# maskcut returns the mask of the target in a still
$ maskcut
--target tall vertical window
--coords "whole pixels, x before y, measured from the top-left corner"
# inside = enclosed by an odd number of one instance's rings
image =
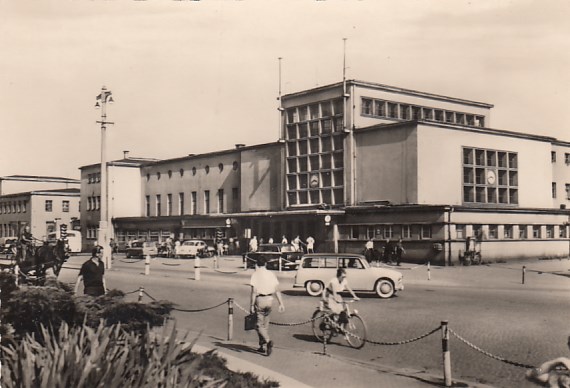
[[[172,194],[167,194],[167,210],[166,214],[167,216],[171,216],[172,214]]]
[[[156,207],[155,212],[156,216],[161,216],[161,195],[156,195]]]
[[[179,211],[179,215],[183,215],[184,213],[184,193],[182,192],[183,193],[179,193],[178,207]]]
[[[504,228],[504,238],[507,239],[513,239],[513,226],[511,225],[505,225]]]
[[[193,191],[192,193],[191,191],[191,214],[193,215],[197,214],[197,192]]]
[[[150,216],[150,196],[146,195],[148,196],[145,196],[145,216],[148,217]]]
[[[69,210],[70,202],[66,200],[62,201],[62,211],[65,212],[69,212]]]
[[[566,183],[565,186],[566,195],[566,199],[570,200],[570,184]]]
[[[209,214],[210,212],[210,192],[209,190],[205,190],[204,193],[204,212],[205,214]]]
[[[52,212],[53,210],[53,201],[51,200],[46,200],[45,203],[45,211],[48,212]]]
[[[519,225],[519,239],[527,239],[528,237],[528,226],[526,225]]]
[[[219,189],[218,192],[218,213],[224,213],[224,191],[223,189]]]
[[[556,182],[552,182],[552,198],[556,198],[557,196],[557,187]]]
[[[517,161],[518,157],[517,153],[484,149],[469,148],[463,147],[463,203],[484,203],[514,205],[518,204],[518,165]]]
[[[555,151],[551,151],[551,162],[554,163],[556,162],[556,153]]]
[[[432,235],[431,225],[421,225],[420,228],[420,238],[423,239],[431,239]]]
[[[233,187],[235,188],[232,188],[232,196],[233,210],[234,212],[238,212],[240,208],[239,194],[239,190],[237,187]]]
[[[96,210],[100,210],[101,198],[101,196],[96,196],[95,199]]]

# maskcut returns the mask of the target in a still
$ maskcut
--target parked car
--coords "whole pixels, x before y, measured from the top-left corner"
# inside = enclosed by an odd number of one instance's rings
[[[194,257],[198,256],[201,257],[212,257],[215,253],[215,248],[207,245],[206,241],[200,240],[194,240],[187,240],[175,248],[175,257],[185,256]]]
[[[246,252],[247,268],[254,268],[257,262],[262,259],[267,262],[266,267],[269,269],[279,269],[279,258],[281,258],[281,263],[282,269],[296,269],[303,254],[302,250],[297,252],[292,244],[260,244],[257,252]]]
[[[403,276],[400,272],[386,268],[371,267],[363,255],[346,253],[318,253],[316,254],[307,254],[303,256],[295,277],[294,287],[304,287],[309,295],[316,296],[320,295],[330,280],[336,276],[337,268],[345,268],[347,272],[347,278],[350,286],[355,292],[360,291],[364,291],[375,292],[381,298],[391,298],[396,292],[404,289]]]
[[[157,243],[153,241],[135,241],[131,243],[131,246],[126,249],[126,258],[135,257],[146,257],[147,255],[154,256],[158,256],[158,250]]]
[[[16,245],[18,241],[17,239],[6,239],[2,245],[0,247],[0,253],[6,254],[13,253],[12,248],[12,247]]]

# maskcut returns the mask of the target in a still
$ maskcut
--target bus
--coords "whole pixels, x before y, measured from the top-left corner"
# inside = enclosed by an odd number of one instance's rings
[[[82,248],[82,239],[80,231],[72,230],[67,230],[67,239],[69,248],[71,253],[80,253]],[[59,237],[59,232],[53,232],[49,233],[47,239],[50,244],[53,244]]]

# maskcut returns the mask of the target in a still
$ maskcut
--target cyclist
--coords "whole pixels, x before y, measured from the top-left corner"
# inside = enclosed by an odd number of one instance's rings
[[[332,278],[323,292],[322,296],[325,306],[333,312],[342,330],[348,321],[348,317],[343,303],[343,299],[339,292],[346,290],[352,295],[354,300],[359,300],[359,299],[348,285],[346,269],[342,268],[337,269],[336,277]]]

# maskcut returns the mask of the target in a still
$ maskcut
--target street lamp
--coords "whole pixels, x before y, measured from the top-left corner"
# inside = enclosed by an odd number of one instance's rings
[[[101,121],[96,122],[101,124],[101,168],[101,194],[100,217],[98,235],[98,245],[103,246],[103,260],[106,268],[111,268],[111,256],[109,240],[109,223],[108,210],[107,169],[106,146],[106,125],[115,123],[107,121],[106,110],[106,103],[113,103],[112,93],[103,86],[101,92],[96,98],[95,108],[101,108]]]

